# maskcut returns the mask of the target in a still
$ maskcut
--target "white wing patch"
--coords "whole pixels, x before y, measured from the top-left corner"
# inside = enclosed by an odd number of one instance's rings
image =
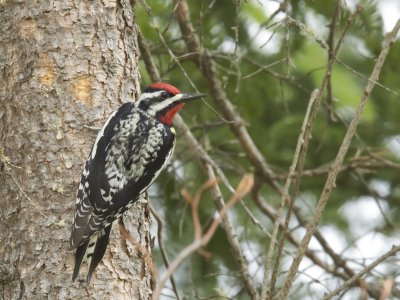
[[[96,154],[97,148],[98,143],[101,138],[104,134],[105,129],[108,125],[110,121],[115,115],[117,112],[117,110],[111,114],[105,123],[100,131],[97,136],[91,153],[89,158],[94,158]]]
[[[103,189],[101,192],[104,201],[110,202],[115,193],[123,188],[127,182],[125,166],[125,163],[128,159],[128,147],[131,137],[137,129],[137,125],[140,121],[140,114],[133,114],[131,118],[123,120],[119,123],[119,127],[114,129],[115,133],[110,142],[110,149],[106,152],[108,153],[105,160],[105,173],[107,177],[108,183],[110,186],[110,191],[108,195]]]
[[[161,168],[159,169],[154,173],[152,178],[148,186],[147,186],[140,191],[139,194],[141,194],[146,191],[148,187],[152,185],[152,184],[158,176],[163,169],[164,171],[164,169],[169,162],[171,158],[174,151],[175,145],[176,144],[175,140],[174,140],[172,145],[169,151]]]
[[[159,123],[150,124],[150,129],[145,136],[140,136],[140,127],[139,122],[141,122],[140,115],[136,114],[131,118],[121,122],[118,131],[110,142],[110,147],[105,160],[105,171],[110,189],[109,193],[103,190],[101,192],[103,199],[108,202],[112,200],[113,196],[124,188],[128,182],[135,182],[143,177],[149,164],[155,161],[163,145],[166,132],[163,124]],[[174,146],[172,146],[164,162],[164,167],[168,162],[172,154]],[[151,183],[157,177],[163,168],[161,168],[152,176]],[[132,134],[138,136],[137,140],[132,141]]]

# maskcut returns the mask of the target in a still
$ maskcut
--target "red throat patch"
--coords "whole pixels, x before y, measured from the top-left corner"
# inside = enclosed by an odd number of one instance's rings
[[[171,126],[174,118],[175,116],[184,105],[184,103],[180,103],[168,110],[165,114],[160,116],[160,121],[165,124],[169,126]]]

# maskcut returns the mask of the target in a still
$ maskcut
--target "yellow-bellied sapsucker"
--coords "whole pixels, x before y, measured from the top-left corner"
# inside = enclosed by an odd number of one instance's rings
[[[76,279],[82,262],[86,261],[89,265],[86,279],[89,283],[92,273],[104,255],[108,243],[112,222],[121,216],[148,188],[167,164],[173,152],[175,145],[175,131],[172,126],[172,122],[176,113],[180,110],[187,101],[200,98],[205,95],[196,93],[188,94],[182,93],[175,87],[166,83],[154,83],[143,92],[137,101],[124,104],[110,116],[98,134],[82,174],[77,194],[76,205],[70,241],[70,249],[76,249],[75,264],[72,280]]]

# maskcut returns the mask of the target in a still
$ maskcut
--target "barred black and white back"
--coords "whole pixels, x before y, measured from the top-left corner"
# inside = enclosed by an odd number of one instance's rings
[[[86,261],[89,265],[86,281],[89,282],[92,273],[104,255],[108,243],[112,222],[119,217],[145,192],[168,162],[173,152],[175,145],[175,132],[171,126],[173,118],[186,100],[200,98],[202,94],[181,94],[179,90],[169,84],[157,83],[146,89],[137,102],[124,104],[108,118],[97,137],[82,173],[77,194],[76,205],[70,241],[70,248],[76,249],[75,266],[73,273],[73,281],[77,277],[81,264]]]

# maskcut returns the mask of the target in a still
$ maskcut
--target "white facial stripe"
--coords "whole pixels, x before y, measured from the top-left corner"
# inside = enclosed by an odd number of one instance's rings
[[[158,92],[146,93],[146,92],[141,94],[137,101],[135,101],[135,104],[139,104],[141,101],[151,98],[160,96],[162,92],[165,92],[163,91],[156,91]]]
[[[160,102],[151,106],[149,112],[150,114],[155,115],[155,113],[162,110],[170,105],[175,102],[179,100],[183,97],[183,94],[178,94],[166,100]]]

